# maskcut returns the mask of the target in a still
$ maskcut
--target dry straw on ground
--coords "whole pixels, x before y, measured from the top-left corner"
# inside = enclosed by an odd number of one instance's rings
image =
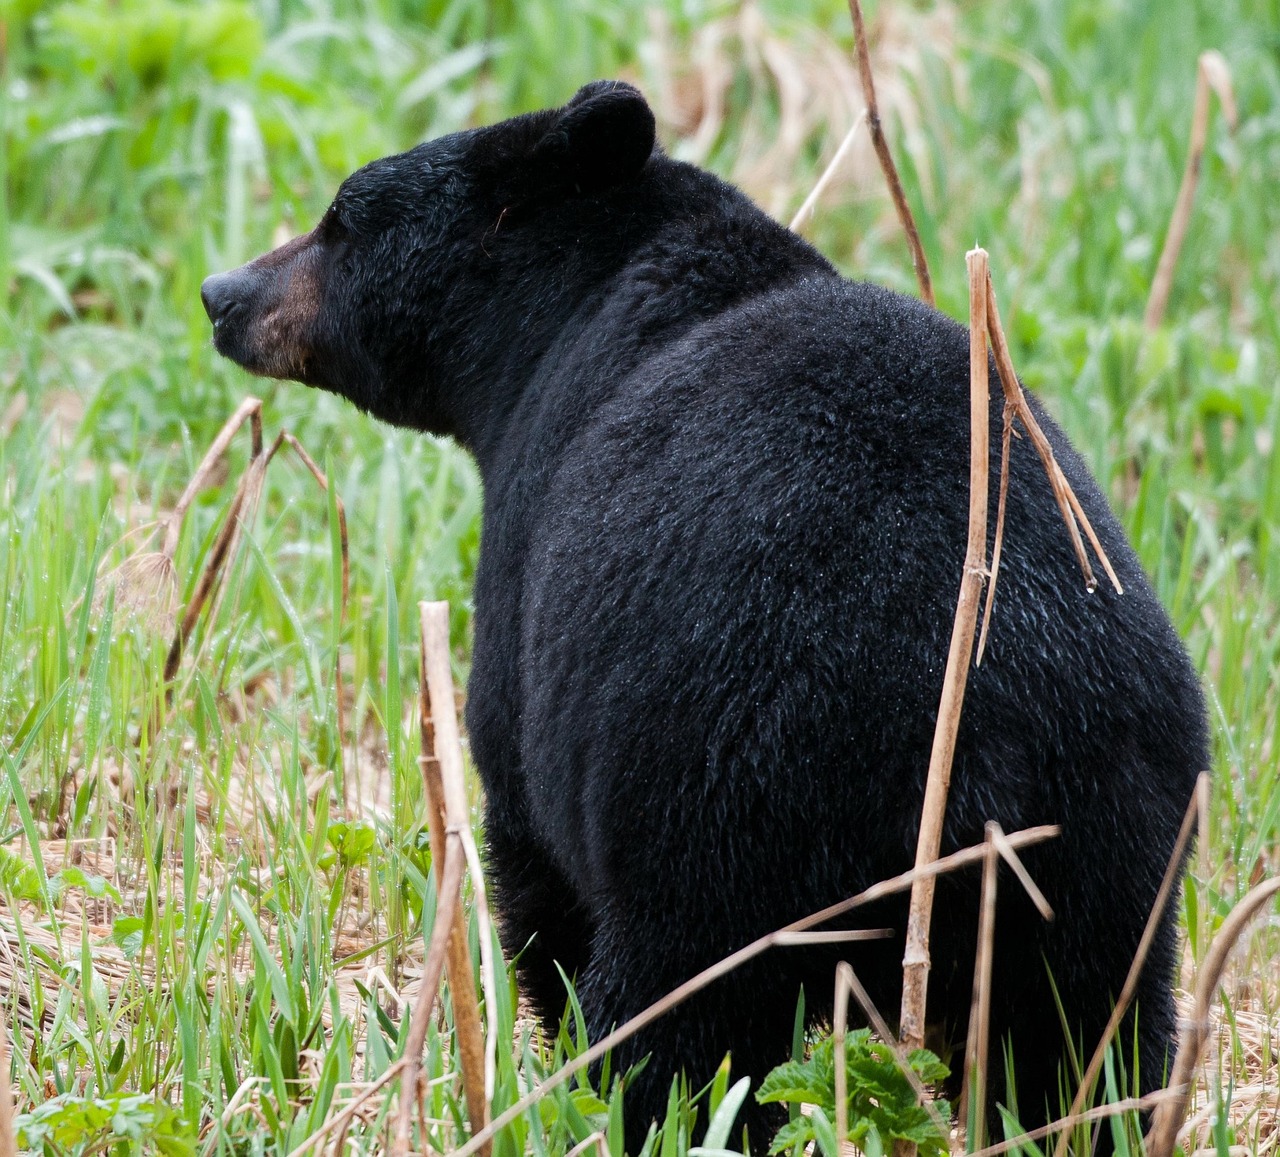
[[[13,1117],[13,1098],[8,1078],[9,1064],[8,1033],[2,1017],[0,1019],[0,1157],[16,1157],[17,1149]]]

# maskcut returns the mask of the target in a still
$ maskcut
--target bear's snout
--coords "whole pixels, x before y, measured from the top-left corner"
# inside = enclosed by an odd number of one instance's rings
[[[202,283],[200,293],[202,303],[213,326],[213,343],[218,352],[248,369],[257,370],[263,359],[257,355],[256,344],[250,337],[251,322],[259,307],[257,303],[262,291],[257,279],[246,266],[231,271],[210,276]]]
[[[313,361],[311,345],[319,301],[319,288],[310,234],[236,269],[207,277],[201,287],[201,300],[213,326],[214,345],[218,352],[254,373],[275,377],[310,381],[309,369]]]
[[[239,285],[238,270],[227,273],[211,275],[202,282],[200,293],[202,303],[216,331],[219,326],[232,311],[240,298],[239,290],[243,288]]]

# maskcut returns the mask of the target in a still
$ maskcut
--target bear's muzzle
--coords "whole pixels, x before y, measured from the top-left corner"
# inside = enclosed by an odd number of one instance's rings
[[[213,326],[214,345],[217,351],[253,373],[307,382],[313,332],[319,301],[313,234],[307,234],[241,267],[206,278],[201,287],[201,300]]]

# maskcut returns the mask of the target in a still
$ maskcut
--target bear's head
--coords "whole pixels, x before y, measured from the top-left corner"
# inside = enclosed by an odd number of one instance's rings
[[[556,330],[623,258],[623,236],[643,225],[637,195],[655,150],[654,116],[639,91],[621,82],[597,82],[582,88],[566,106],[447,136],[367,165],[345,180],[316,228],[240,268],[207,278],[200,289],[218,351],[256,374],[299,381],[337,393],[384,420],[431,432],[473,438],[498,390],[547,347]]]

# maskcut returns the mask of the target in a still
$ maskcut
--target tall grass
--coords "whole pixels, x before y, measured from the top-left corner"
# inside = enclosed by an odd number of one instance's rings
[[[456,674],[466,674],[480,494],[476,472],[456,446],[390,431],[303,387],[252,381],[211,352],[198,282],[312,223],[349,169],[432,135],[565,99],[584,80],[625,73],[651,92],[667,146],[739,179],[786,220],[852,121],[847,12],[837,0],[733,6],[713,0],[606,5],[579,0],[262,0],[1,2],[0,201],[0,731],[4,739],[0,799],[0,993],[11,1032],[19,1110],[69,1129],[50,1151],[70,1152],[115,1112],[143,1141],[211,1153],[288,1153],[359,1083],[385,1072],[401,1042],[398,995],[409,994],[434,911],[413,728],[416,600],[443,597],[454,605]],[[1215,0],[1168,7],[1130,0],[921,7],[882,2],[869,12],[882,99],[944,311],[965,316],[963,253],[977,239],[991,252],[1018,367],[1060,417],[1108,490],[1207,681],[1215,736],[1214,810],[1185,895],[1190,965],[1249,879],[1276,871],[1280,816],[1277,667],[1280,662],[1280,319],[1280,11],[1273,0]],[[290,428],[325,466],[351,522],[352,615],[337,630],[331,509],[300,466],[283,457],[269,469],[258,514],[224,582],[220,612],[199,626],[167,708],[162,673],[168,639],[130,609],[110,577],[145,526],[170,508],[217,428],[246,392],[263,390],[268,429]],[[1274,1135],[1276,934],[1255,936],[1228,989],[1208,1105],[1223,1109],[1201,1143],[1265,1146]],[[1197,53],[1219,48],[1233,68],[1242,121],[1234,139],[1217,122],[1165,325],[1146,336],[1140,319],[1184,159]],[[858,153],[813,220],[811,235],[849,274],[912,289],[911,267],[870,159]],[[617,1154],[621,1102],[580,1082],[501,1140],[498,1152],[556,1156],[601,1128]],[[570,1027],[548,1050],[516,1026],[515,992],[503,989],[500,1108],[582,1044]],[[180,601],[188,598],[237,480],[235,467],[198,499],[175,557]],[[463,1120],[445,1020],[428,1037],[429,1109],[444,1141]],[[655,1151],[675,1157],[727,1094],[727,1077],[694,1109],[677,1095]],[[378,1100],[350,1137],[361,1151],[376,1144],[382,1121]],[[340,735],[331,672],[338,660],[351,698]],[[721,76],[722,113],[701,103],[705,75]]]

